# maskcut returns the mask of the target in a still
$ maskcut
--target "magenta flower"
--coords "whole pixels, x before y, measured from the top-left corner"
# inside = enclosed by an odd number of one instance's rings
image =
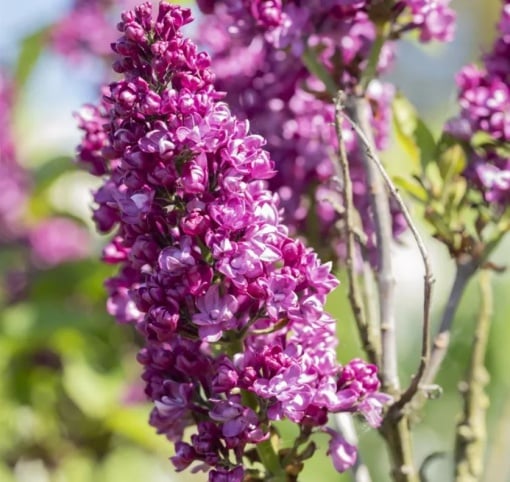
[[[212,51],[213,63],[218,76],[216,83],[218,89],[226,92],[228,102],[239,116],[250,120],[253,129],[265,137],[277,170],[276,174],[269,179],[270,188],[279,194],[285,222],[293,233],[298,232],[329,254],[332,245],[338,257],[344,247],[336,228],[340,216],[332,201],[340,204],[331,154],[337,142],[334,126],[334,110],[322,83],[307,71],[300,57],[305,47],[318,51],[319,61],[328,69],[340,88],[349,91],[357,84],[375,38],[375,28],[367,14],[367,2],[316,2],[309,4],[294,2],[230,2],[218,1],[213,15],[206,16],[199,31],[200,40]],[[369,85],[368,94],[373,108],[371,120],[378,149],[387,147],[394,87],[376,80]],[[368,235],[370,246],[374,245],[373,228],[364,174],[355,137],[351,135],[347,141],[355,191],[355,202]],[[392,58],[392,49],[388,43],[382,52],[379,70],[386,71]],[[262,21],[258,11],[266,7],[272,11],[278,10],[282,14],[271,16],[279,22]],[[399,213],[394,212],[395,235],[403,231],[405,225]],[[317,227],[311,230],[309,223],[314,216],[318,217]],[[233,179],[228,185],[239,186],[239,179]],[[210,14],[211,3],[204,6]],[[274,174],[271,165],[268,174]]]
[[[22,219],[28,198],[29,178],[28,173],[18,162],[12,130],[12,112],[14,97],[14,86],[6,71],[0,69],[0,242],[10,242],[24,235],[25,227]]]
[[[331,457],[336,470],[340,472],[343,472],[352,466],[355,462],[357,458],[357,453],[356,448],[347,442],[337,434],[330,430],[326,430],[331,436],[329,443],[328,453]]]
[[[215,342],[220,339],[224,330],[232,329],[236,328],[237,321],[234,317],[238,307],[238,303],[235,297],[229,294],[221,297],[219,293],[220,289],[218,285],[212,285],[207,291],[204,296],[197,298],[196,305],[199,311],[192,316],[192,322],[199,326],[199,334],[201,338],[208,342]]]
[[[453,39],[456,16],[454,11],[448,6],[451,0],[404,0],[411,12],[413,24],[420,30],[420,41],[425,42],[433,40],[443,41],[447,42]]]
[[[507,206],[510,201],[510,162],[500,151],[508,148],[510,141],[510,65],[508,61],[510,50],[510,37],[508,33],[510,29],[510,4],[505,0],[500,23],[498,24],[499,34],[491,51],[484,58],[484,67],[468,65],[459,72],[456,79],[459,90],[460,113],[456,118],[449,120],[445,127],[445,131],[463,143],[467,152],[469,161],[465,174],[473,187],[481,192],[487,202],[500,206]],[[468,143],[478,134],[483,134],[487,140],[484,144],[474,149]]]
[[[191,21],[189,10],[162,2],[154,15],[149,2],[123,14],[119,27],[122,37],[112,45],[117,57],[113,68],[123,77],[106,88],[101,107],[87,106],[78,124],[85,132],[78,158],[105,181],[95,194],[96,207],[94,217],[100,231],[116,230],[114,238],[105,249],[105,261],[120,264],[120,273],[106,282],[109,294],[108,309],[120,322],[133,322],[146,341],[139,355],[148,397],[154,402],[150,423],[177,445],[173,462],[179,471],[193,464],[193,470],[209,470],[209,481],[242,481],[246,452],[269,436],[268,421],[286,418],[319,430],[327,423],[327,413],[338,408],[319,395],[327,384],[335,394],[343,369],[336,361],[335,323],[324,311],[325,296],[339,283],[330,273],[331,264],[322,264],[315,252],[289,236],[287,227],[281,223],[279,197],[268,190],[266,182],[274,173],[274,162],[263,148],[264,138],[250,133],[248,123],[235,117],[221,100],[223,96],[214,86],[209,57],[182,35],[181,28]],[[340,410],[356,412],[360,403],[378,391],[379,385],[365,383],[366,373],[358,367],[360,389]],[[272,18],[274,4],[267,3],[257,12],[262,22]],[[363,408],[375,417],[380,416],[381,406]],[[185,430],[191,428],[190,444],[182,441]],[[239,394],[245,392],[252,401],[248,404]],[[99,119],[103,119],[102,134]]]
[[[41,267],[53,267],[59,264],[86,258],[90,253],[90,238],[86,229],[70,219],[62,218],[49,218],[31,229],[28,236],[34,262]]]
[[[209,480],[212,482],[242,482],[244,477],[244,471],[242,467],[237,467],[231,470],[220,468],[211,472]]]

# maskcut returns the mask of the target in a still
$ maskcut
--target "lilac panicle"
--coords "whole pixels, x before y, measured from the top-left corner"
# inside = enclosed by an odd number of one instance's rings
[[[204,14],[210,14],[223,10],[231,19],[229,30],[234,37],[240,38],[247,42],[257,34],[262,33],[267,42],[278,48],[290,47],[293,52],[301,53],[304,46],[304,39],[311,35],[322,35],[328,28],[328,22],[335,22],[340,25],[344,22],[351,23],[354,27],[360,18],[366,18],[375,2],[368,0],[312,0],[305,2],[293,0],[198,0],[198,5]],[[456,15],[449,5],[452,0],[399,0],[393,5],[391,14],[393,23],[404,31],[417,30],[421,41],[428,42],[432,40],[449,41],[453,39]],[[344,49],[353,45],[352,39],[347,38],[340,41],[339,46]],[[332,29],[329,34],[332,40],[337,40],[335,33]]]
[[[459,72],[456,79],[459,91],[460,114],[455,118],[450,120],[445,127],[447,132],[467,145],[471,142],[476,135],[483,135],[485,141],[475,149],[468,147],[468,163],[465,174],[475,188],[480,190],[487,202],[504,207],[510,203],[510,159],[508,155],[510,142],[510,2],[506,0],[503,4],[501,19],[498,25],[498,36],[491,51],[484,56],[484,66],[468,65]]]
[[[75,63],[96,58],[103,58],[111,56],[110,44],[116,39],[117,35],[114,23],[111,18],[113,13],[120,7],[127,8],[137,3],[133,0],[74,0],[69,12],[57,21],[52,27],[50,33],[50,44],[54,50]]]
[[[15,84],[9,72],[0,68],[0,249],[5,255],[3,269],[0,275],[0,281],[3,298],[6,304],[16,303],[26,298],[30,281],[28,274],[37,269],[51,268],[63,262],[79,259],[88,254],[89,242],[88,232],[73,221],[61,217],[43,219],[34,224],[30,222],[28,208],[33,180],[31,174],[19,161],[13,129],[13,109],[15,98]]]
[[[40,268],[50,268],[69,261],[74,261],[85,258],[90,254],[90,236],[86,229],[80,226],[75,222],[70,219],[62,217],[50,217],[40,222],[28,231],[28,237],[33,263]]]
[[[419,39],[423,42],[428,42],[432,40],[443,41],[447,42],[453,40],[456,16],[455,13],[449,6],[450,0],[404,0],[402,3],[406,5],[411,15],[411,23],[405,28],[413,28],[419,30]]]
[[[287,418],[310,432],[319,430],[327,423],[328,413],[340,411],[358,412],[376,426],[386,397],[380,393],[374,366],[357,360],[343,367],[336,362],[335,322],[324,311],[325,298],[338,283],[330,272],[330,264],[322,264],[315,252],[291,237],[280,217],[280,198],[265,187],[275,172],[274,162],[263,148],[266,139],[250,132],[249,121],[237,119],[222,100],[223,94],[215,88],[210,58],[183,35],[180,28],[192,21],[189,10],[162,2],[156,12],[148,2],[124,13],[118,27],[123,36],[112,45],[116,56],[114,68],[122,77],[105,88],[99,106],[85,106],[78,117],[84,140],[78,149],[79,160],[104,181],[96,193],[94,218],[100,232],[115,231],[115,236],[104,251],[104,261],[121,265],[119,274],[107,281],[109,312],[121,322],[133,322],[145,338],[145,346],[139,353],[147,395],[154,403],[150,423],[176,444],[173,462],[178,471],[189,466],[209,471],[209,481],[243,480],[246,468],[243,457],[248,446],[268,440],[271,421]],[[193,427],[191,438],[184,437],[184,429]],[[268,10],[259,15],[273,16]]]
[[[28,199],[29,181],[28,172],[18,163],[12,129],[12,111],[14,95],[14,85],[6,71],[0,69],[0,242],[11,242],[22,237],[24,233],[24,222],[23,217]]]
[[[211,52],[219,90],[226,92],[226,100],[238,116],[249,120],[254,131],[264,136],[278,172],[269,182],[270,188],[279,193],[284,213],[284,220],[293,233],[303,235],[327,257],[336,259],[345,253],[345,245],[337,230],[338,222],[341,218],[341,201],[334,166],[337,143],[334,121],[334,107],[323,83],[307,70],[302,59],[304,52],[309,51],[328,72],[339,89],[352,93],[358,86],[376,38],[376,27],[370,16],[372,2],[340,0],[299,2],[291,1],[204,0],[197,3],[206,15],[198,32],[200,42]],[[451,40],[455,17],[446,0],[409,0],[396,3],[392,12],[395,29],[405,31],[417,29],[422,40]],[[346,145],[354,188],[354,203],[360,214],[367,240],[370,257],[375,259],[375,235],[367,186],[358,143],[345,123]],[[366,95],[372,108],[371,122],[377,149],[388,148],[391,122],[391,105],[395,91],[393,85],[376,79],[370,82]],[[381,52],[377,68],[378,74],[387,71],[393,59],[393,42],[386,42]],[[398,236],[406,227],[402,214],[392,207],[394,236]]]
[[[200,40],[212,51],[213,65],[218,74],[217,87],[227,93],[227,100],[237,115],[249,119],[255,131],[264,135],[279,172],[270,182],[271,189],[279,192],[285,212],[285,222],[294,230],[309,237],[311,231],[318,231],[317,239],[311,240],[315,246],[336,246],[336,255],[341,255],[344,247],[334,228],[338,220],[338,186],[332,179],[334,171],[331,159],[335,148],[336,137],[333,125],[333,108],[321,82],[308,72],[300,58],[305,50],[310,49],[340,88],[349,93],[356,87],[365,68],[376,36],[376,28],[370,17],[372,3],[365,0],[340,0],[303,2],[289,1],[205,0],[197,3],[207,15],[199,34]],[[421,41],[439,40],[446,41],[452,40],[455,15],[448,5],[450,0],[407,0],[396,2],[391,13],[395,31],[419,30]],[[394,88],[389,84],[375,80],[370,83],[367,94],[372,110],[372,125],[377,148],[382,149],[388,147],[391,110]],[[370,247],[374,243],[373,228],[364,175],[355,138],[346,140],[354,186],[354,202],[362,218]],[[377,68],[378,72],[387,71],[393,56],[393,45],[389,41],[383,47]],[[396,209],[393,215],[395,236],[406,227],[401,215]],[[309,226],[309,219],[315,215],[319,220],[318,226]]]

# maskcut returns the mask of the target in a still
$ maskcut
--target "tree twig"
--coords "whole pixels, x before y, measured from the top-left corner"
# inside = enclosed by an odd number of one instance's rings
[[[357,133],[367,148],[362,150],[362,160],[367,178],[370,201],[373,213],[378,258],[377,281],[379,300],[381,343],[381,375],[384,389],[394,395],[398,393],[400,389],[398,370],[396,338],[395,305],[395,281],[393,276],[391,251],[392,225],[388,195],[384,187],[384,182],[373,160],[374,145],[368,120],[369,116],[368,111],[369,107],[365,99],[360,97],[351,97],[346,107],[354,122],[347,115],[343,116],[353,125],[356,125]]]
[[[391,464],[391,473],[392,477],[395,482],[419,482],[419,476],[414,463],[412,436],[409,424],[409,417],[399,412],[395,412],[390,409],[383,421],[383,423],[379,430],[386,442],[387,448],[389,452]]]
[[[377,351],[378,357],[375,364],[379,367],[381,362],[380,357],[381,356],[380,349],[381,343],[377,324],[378,316],[378,302],[375,284],[374,273],[369,261],[365,258],[363,262],[363,274],[362,278],[363,286],[362,291],[364,299],[364,303],[366,311],[368,336],[372,340],[373,345],[377,347]],[[362,248],[362,254],[363,252],[363,246]]]
[[[489,402],[484,390],[489,378],[488,374],[485,368],[485,358],[489,334],[493,313],[493,305],[490,270],[480,270],[481,307],[475,330],[468,370],[466,380],[461,387],[464,401],[462,417],[457,426],[455,444],[455,482],[475,482],[481,479],[484,467],[486,435],[486,412]]]
[[[345,114],[345,116],[357,133],[364,147],[361,152],[367,179],[373,212],[379,259],[379,266],[377,277],[381,323],[381,352],[382,358],[381,367],[383,387],[398,399],[400,392],[398,377],[394,311],[394,282],[391,269],[391,259],[390,246],[392,238],[392,226],[389,205],[389,198],[383,182],[388,183],[390,194],[395,191],[375,153],[374,144],[371,138],[371,130],[368,124],[368,105],[363,98],[351,98],[347,106],[348,111],[354,120]],[[386,415],[379,430],[386,442],[390,455],[392,470],[392,477],[395,482],[419,482],[418,474],[414,462],[412,438],[409,425],[409,418],[399,409],[393,411],[394,403]]]
[[[341,193],[342,195],[344,207],[344,220],[345,224],[347,256],[345,261],[349,284],[349,299],[362,343],[365,351],[369,359],[372,363],[378,363],[380,356],[380,349],[375,343],[371,336],[371,332],[367,320],[363,300],[355,271],[354,261],[356,256],[355,245],[355,233],[353,216],[354,212],[353,195],[352,185],[344,140],[343,138],[341,122],[342,122],[344,97],[343,92],[338,92],[335,102],[335,124],[338,142],[338,153],[340,172],[338,173],[343,180],[344,185]]]
[[[450,334],[455,315],[466,287],[469,281],[477,269],[478,263],[472,258],[467,261],[458,261],[456,265],[456,271],[454,281],[442,316],[440,325],[434,339],[432,350],[429,363],[422,379],[422,384],[425,386],[433,383],[448,349],[450,340]]]
[[[424,243],[414,223],[407,207],[401,197],[398,190],[394,185],[384,168],[375,151],[371,142],[365,134],[363,127],[359,127],[355,119],[351,119],[346,117],[357,134],[364,144],[367,155],[372,162],[377,168],[387,186],[388,189],[398,205],[416,242],[423,261],[425,271],[424,278],[424,291],[422,337],[422,345],[420,363],[417,372],[413,377],[407,389],[391,408],[400,410],[413,398],[419,387],[427,365],[430,348],[430,340],[429,336],[430,326],[430,307],[432,291],[432,287],[434,282],[429,256]],[[356,99],[355,105],[359,104],[360,100]]]

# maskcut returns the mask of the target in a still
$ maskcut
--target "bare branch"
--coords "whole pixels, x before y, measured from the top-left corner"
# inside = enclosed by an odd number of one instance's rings
[[[398,190],[394,185],[384,168],[375,151],[372,143],[365,134],[363,127],[359,127],[356,121],[346,117],[357,134],[364,144],[367,156],[377,168],[387,186],[388,189],[398,205],[417,244],[425,268],[424,283],[424,299],[422,333],[422,345],[420,363],[417,372],[412,379],[410,385],[400,398],[394,405],[394,410],[403,408],[412,398],[418,389],[427,365],[429,355],[430,345],[429,333],[430,329],[430,308],[432,289],[434,280],[428,253],[424,243],[415,225],[407,207],[401,197]],[[359,104],[360,100],[358,99],[355,104]]]
[[[347,106],[348,111],[353,118],[357,129],[363,134],[359,136],[368,148],[361,150],[364,167],[366,174],[371,205],[373,213],[378,258],[377,277],[379,300],[381,343],[381,375],[384,388],[395,395],[400,389],[398,370],[396,336],[394,279],[393,275],[391,254],[392,226],[388,195],[385,189],[383,180],[372,160],[374,150],[371,135],[371,128],[368,122],[368,105],[362,97],[351,98]],[[346,119],[353,124],[349,116],[344,115]]]
[[[476,271],[478,264],[475,260],[470,260],[466,262],[457,261],[455,277],[437,334],[435,336],[429,363],[422,379],[422,385],[431,385],[434,381],[449,347],[451,327],[462,296],[469,281]]]
[[[354,261],[356,256],[355,245],[355,230],[353,217],[354,211],[352,184],[341,124],[344,94],[339,91],[335,101],[335,124],[338,141],[338,154],[340,171],[338,175],[344,182],[343,190],[341,191],[344,207],[344,219],[345,225],[347,250],[346,265],[349,284],[349,299],[360,336],[365,351],[369,359],[373,363],[378,363],[380,356],[380,349],[375,343],[371,336],[371,332],[367,320],[363,300],[355,271]]]

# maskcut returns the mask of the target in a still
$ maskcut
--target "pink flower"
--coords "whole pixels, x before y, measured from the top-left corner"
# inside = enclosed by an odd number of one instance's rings
[[[29,232],[29,240],[32,251],[32,256],[35,263],[42,267],[52,267],[65,262],[82,259],[88,256],[90,251],[90,239],[87,230],[68,218],[51,218],[42,222]]]

